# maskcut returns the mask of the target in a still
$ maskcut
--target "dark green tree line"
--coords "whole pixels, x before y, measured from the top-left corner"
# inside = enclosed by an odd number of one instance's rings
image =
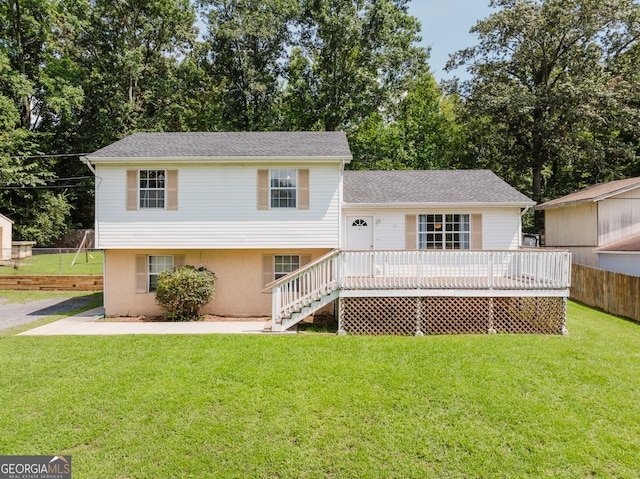
[[[638,18],[640,6],[632,0],[492,0],[491,5],[499,10],[472,28],[479,38],[479,44],[457,53],[450,62],[449,67],[466,65],[473,76],[460,90],[465,98],[466,127],[470,137],[468,165],[490,167],[538,201],[544,201],[593,183],[625,177],[637,171],[639,128],[637,102]]]
[[[478,44],[456,54],[450,64],[468,67],[472,78],[443,92],[428,69],[428,51],[419,46],[420,23],[408,13],[409,0],[197,0],[0,0],[0,210],[15,219],[18,238],[38,237],[42,245],[50,243],[66,229],[93,225],[93,179],[55,180],[90,176],[77,155],[95,150],[136,131],[346,130],[354,155],[353,168],[489,168],[536,200],[549,199],[590,183],[640,174],[638,159],[640,132],[639,13],[637,0],[493,0],[494,14],[475,25]]]

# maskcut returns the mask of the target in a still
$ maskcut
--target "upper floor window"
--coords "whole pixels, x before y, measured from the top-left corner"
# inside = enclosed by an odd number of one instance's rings
[[[421,249],[470,249],[470,216],[467,214],[427,214],[418,216],[418,247]]]
[[[164,208],[165,204],[166,178],[164,170],[141,170],[139,174],[139,204],[140,208]]]
[[[272,169],[270,172],[270,204],[271,208],[296,208],[297,204],[297,169]]]

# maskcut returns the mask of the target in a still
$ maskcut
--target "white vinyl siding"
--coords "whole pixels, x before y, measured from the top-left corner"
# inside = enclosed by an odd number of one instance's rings
[[[473,215],[482,215],[482,249],[486,250],[517,249],[520,243],[520,209],[516,207],[491,207],[483,208],[471,207],[467,209],[451,209],[441,208],[431,211],[424,209],[413,209],[409,210],[399,209],[369,209],[345,208],[342,216],[375,215],[375,225],[374,250],[406,250],[406,240],[405,219],[407,215],[416,215],[432,213],[439,214],[469,214],[471,219]],[[342,244],[347,244],[345,238]]]
[[[166,168],[178,169],[179,210],[175,211],[151,209],[126,210],[126,170],[131,167],[98,165],[97,176],[101,179],[96,188],[97,245],[101,248],[188,248],[338,248],[340,221],[339,189],[341,164],[295,165],[309,170],[309,209],[291,208],[275,208],[263,211],[256,207],[258,192],[256,186],[257,171],[266,167],[251,165],[180,165],[170,164]],[[150,165],[144,169],[161,169],[160,165]]]

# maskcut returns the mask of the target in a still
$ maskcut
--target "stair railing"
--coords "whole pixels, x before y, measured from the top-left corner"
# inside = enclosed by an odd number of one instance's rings
[[[295,271],[272,282],[265,287],[264,291],[272,290],[272,321],[279,322],[284,318],[339,288],[341,251],[334,250]]]

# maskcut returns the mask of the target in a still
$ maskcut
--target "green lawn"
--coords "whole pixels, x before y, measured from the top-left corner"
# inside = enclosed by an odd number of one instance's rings
[[[572,303],[569,309],[569,336],[342,337],[322,335],[252,336],[0,337],[0,451],[4,454],[72,454],[74,478],[424,478],[638,478],[640,474],[640,326]]]
[[[50,254],[40,254],[19,260],[13,260],[10,265],[0,267],[0,275],[14,274],[18,275],[47,274],[102,274],[103,270],[103,252],[98,250],[90,251],[86,254],[83,252],[79,254],[74,265],[71,266],[76,253]]]

